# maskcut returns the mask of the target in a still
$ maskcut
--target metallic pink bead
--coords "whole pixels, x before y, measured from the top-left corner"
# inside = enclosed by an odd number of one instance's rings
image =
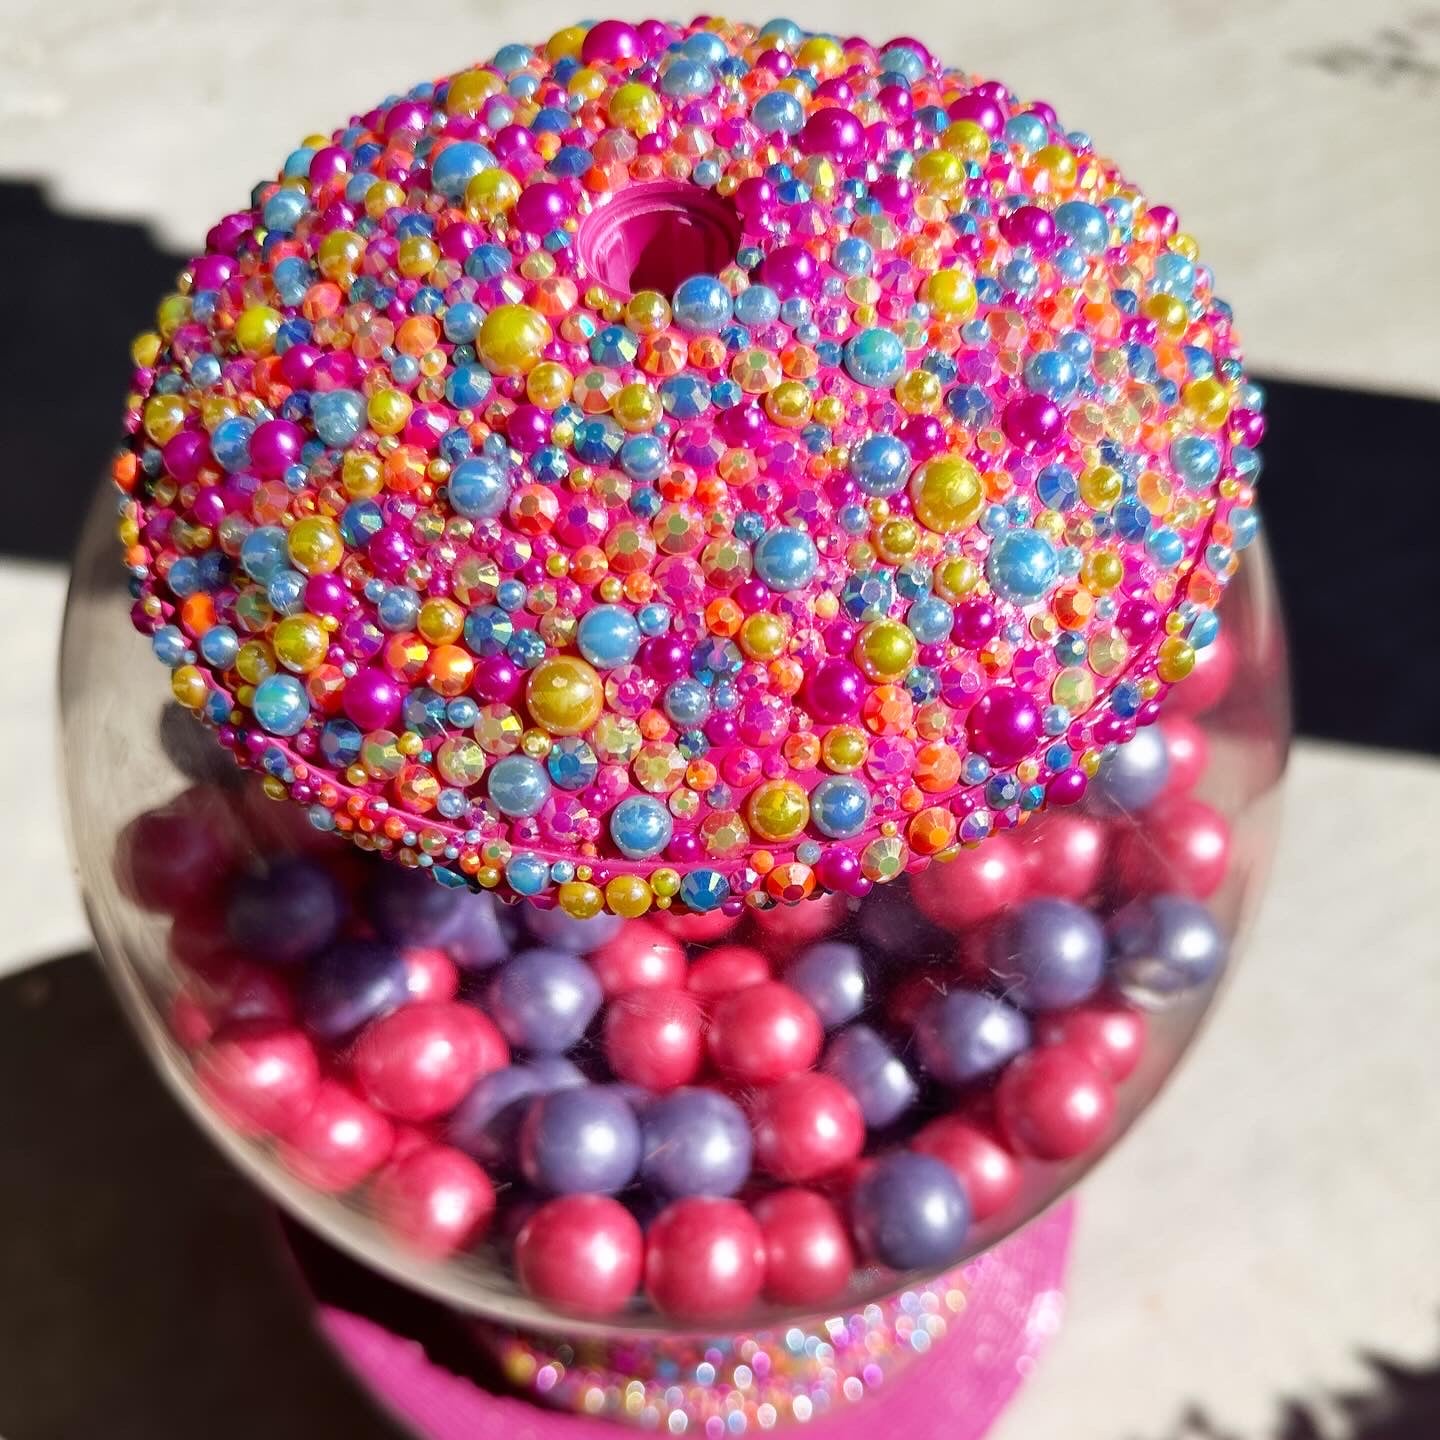
[[[969,121],[977,124],[993,138],[999,135],[1003,129],[1005,118],[999,104],[981,94],[977,89],[953,102],[948,108],[947,113],[952,121]]]
[[[234,273],[235,263],[228,255],[207,255],[196,260],[192,268],[194,291],[219,290]]]
[[[481,241],[481,231],[469,221],[461,221],[444,226],[437,234],[442,254],[449,259],[460,261],[465,260]]]
[[[683,677],[688,671],[688,652],[683,642],[676,636],[658,636],[644,642],[639,653],[639,660],[646,674],[659,681],[667,682]]]
[[[587,33],[581,46],[581,60],[588,65],[607,61],[611,62],[635,58],[641,54],[641,38],[639,33],[632,25],[620,20],[611,19],[598,22]]]
[[[349,168],[349,154],[342,146],[328,145],[315,151],[307,174],[313,186],[343,176]]]
[[[800,245],[793,244],[776,248],[762,263],[759,274],[762,282],[774,289],[782,300],[799,296],[810,298],[819,290],[819,264],[814,255]]]
[[[573,210],[570,197],[560,185],[543,181],[527,187],[520,195],[513,212],[516,221],[522,229],[538,234],[544,234],[559,227]]]
[[[306,609],[312,613],[324,616],[337,616],[345,613],[350,604],[350,593],[342,580],[335,574],[316,574],[307,579],[304,596]]]
[[[367,545],[367,557],[378,575],[395,582],[402,578],[406,569],[414,557],[414,545],[409,536],[400,530],[387,527],[377,532]]]
[[[1003,415],[1002,427],[1007,437],[1018,447],[1028,453],[1045,451],[1053,447],[1059,439],[1064,426],[1064,416],[1053,400],[1042,394],[1030,393],[1013,400],[1007,405]]]
[[[805,689],[806,702],[817,719],[828,724],[851,720],[858,714],[865,686],[863,677],[857,666],[847,659],[833,656],[822,662],[808,677]]]
[[[675,31],[664,22],[653,18],[640,21],[637,26],[640,43],[644,54],[648,57],[653,57],[661,53],[675,38]]]
[[[506,436],[512,446],[523,454],[531,454],[547,443],[551,428],[551,418],[548,412],[533,404],[523,404],[516,407],[506,421]]]
[[[733,197],[733,203],[737,212],[744,219],[756,224],[763,224],[770,219],[777,202],[776,190],[773,182],[761,175],[744,179],[737,187]]]
[[[168,440],[161,451],[166,472],[183,484],[193,480],[209,457],[209,445],[205,435],[197,431],[182,431]]]
[[[346,715],[363,731],[371,731],[390,727],[398,717],[403,697],[401,687],[387,672],[374,667],[368,667],[359,671],[347,681],[341,696],[342,706]]]
[[[970,649],[979,649],[993,638],[999,627],[998,616],[992,604],[986,599],[976,597],[964,601],[957,607],[952,634],[958,642]]]
[[[429,106],[417,101],[404,100],[390,107],[384,118],[384,132],[388,137],[400,130],[422,131],[426,128],[431,111]]]
[[[278,419],[261,422],[252,435],[249,448],[252,469],[263,478],[279,478],[292,465],[298,462],[304,440],[304,432],[292,422]]]
[[[1042,735],[1041,713],[1035,700],[1029,693],[1010,686],[997,686],[986,693],[971,710],[966,721],[971,748],[997,766],[1010,766],[1025,758]]]
[[[1002,236],[1013,245],[1028,245],[1034,247],[1044,247],[1053,240],[1055,233],[1054,221],[1049,212],[1033,205],[1023,205],[1001,219],[999,226]]]
[[[1051,805],[1066,806],[1076,804],[1084,795],[1088,785],[1088,779],[1084,772],[1077,767],[1056,773],[1046,785],[1046,799]]]
[[[899,437],[907,446],[916,462],[928,459],[946,447],[945,427],[937,416],[914,416],[899,429]]]

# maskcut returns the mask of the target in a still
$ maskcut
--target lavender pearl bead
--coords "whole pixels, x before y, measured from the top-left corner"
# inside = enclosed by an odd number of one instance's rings
[[[525,922],[528,932],[539,944],[577,954],[589,953],[606,943],[616,934],[623,924],[622,918],[612,914],[601,914],[588,918],[573,917],[558,908],[542,910],[532,905],[526,907]]]
[[[745,1115],[734,1101],[716,1091],[699,1088],[680,1088],[657,1099],[645,1108],[641,1118],[643,1145],[641,1176],[647,1186],[671,1199],[689,1195],[730,1196],[745,1183],[751,1168],[752,1136]]]
[[[1227,962],[1227,941],[1207,907],[1195,900],[1180,895],[1161,895],[1132,901],[1111,920],[1110,931],[1114,957],[1112,974],[1118,989],[1135,1004],[1156,1010],[1183,993],[1208,983]]]
[[[509,1041],[519,1049],[540,1054],[558,1054],[573,1047],[581,1038],[602,1002],[602,990],[590,967],[573,955],[556,949],[531,949],[519,955],[501,969],[488,988],[488,1011]]]
[[[361,939],[338,942],[312,959],[298,987],[298,1007],[302,1022],[313,1034],[330,1043],[341,1042],[375,1018],[404,1004],[408,997],[406,964],[401,951],[389,944]]]
[[[332,874],[312,861],[295,858],[279,861],[262,874],[241,876],[231,891],[225,919],[227,935],[241,949],[261,964],[290,965],[322,951],[337,936],[346,911],[344,896]]]
[[[1043,898],[1027,901],[1002,917],[988,936],[987,955],[990,973],[1004,989],[1006,999],[1028,1011],[1048,1011],[1077,1005],[1094,993],[1103,979],[1107,948],[1103,927],[1088,910],[1064,900]]]
[[[536,1187],[555,1194],[584,1193],[613,1194],[624,1188],[635,1175],[641,1152],[640,1126],[624,1097],[602,1086],[587,1086],[557,1091],[534,1099],[528,1107],[519,1132],[519,1163],[524,1176]]]
[[[830,941],[813,945],[801,952],[784,971],[785,982],[809,1002],[827,1029],[843,1024],[860,1013],[866,1002],[866,982],[860,950],[853,945]]]
[[[449,1141],[491,1171],[503,1170],[513,1163],[517,1133],[525,1115],[528,1102],[536,1096],[587,1084],[582,1074],[565,1060],[553,1059],[534,1065],[513,1065],[482,1076],[451,1115],[446,1128]]]
[[[882,1129],[892,1124],[911,1107],[917,1098],[918,1088],[908,1069],[874,1028],[857,1023],[841,1031],[830,1041],[821,1067],[843,1084],[856,1098],[868,1129]]]
[[[368,902],[371,917],[381,936],[400,944],[428,946],[442,943],[455,923],[470,892],[443,886],[428,873],[389,865],[377,867],[369,882]]]
[[[947,1165],[933,1156],[911,1152],[898,1152],[878,1159],[861,1174],[850,1196],[851,1223],[861,1250],[868,1258],[897,1270],[934,1270],[957,1262],[962,1255],[971,1212],[968,1199],[959,1179]]]
[[[1029,1047],[1032,1033],[1024,1014],[998,999],[978,991],[954,990],[926,1004],[913,1035],[923,1066],[932,1077],[946,1085],[961,1086],[989,1076]]]
[[[1170,767],[1167,749],[1158,726],[1142,726],[1130,740],[1115,747],[1102,761],[1088,789],[1089,803],[1102,813],[1117,815],[1141,813],[1159,798],[1168,780]]]
[[[444,938],[445,948],[458,966],[467,971],[479,971],[489,969],[510,955],[512,946],[509,929],[490,895],[468,894],[462,897],[462,902]]]
[[[911,893],[897,883],[875,887],[858,911],[856,919],[867,953],[886,959],[902,959],[908,966],[938,963],[949,959],[954,951],[954,935],[931,922],[916,909]]]

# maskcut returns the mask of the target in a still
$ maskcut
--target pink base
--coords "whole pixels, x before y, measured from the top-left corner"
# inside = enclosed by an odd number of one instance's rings
[[[907,1440],[982,1440],[1034,1366],[1037,1356],[1058,1329],[1064,1306],[1063,1282],[1073,1222],[1073,1204],[1067,1201],[965,1268],[962,1276],[968,1302],[941,1343],[908,1366],[886,1388],[884,1433],[905,1435]],[[318,1301],[317,1312],[322,1332],[371,1394],[422,1440],[615,1440],[648,1432],[614,1422],[560,1413],[518,1396],[496,1393],[434,1361],[419,1338],[391,1329],[383,1319]],[[873,1440],[878,1420],[868,1401],[802,1427],[793,1422],[775,1429],[822,1430],[826,1440]]]

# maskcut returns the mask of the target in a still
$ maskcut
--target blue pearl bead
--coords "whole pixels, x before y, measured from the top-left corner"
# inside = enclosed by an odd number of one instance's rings
[[[310,713],[310,703],[304,685],[294,676],[282,673],[268,676],[256,686],[252,702],[252,709],[261,727],[269,733],[285,737],[294,736],[303,728]]]
[[[585,1193],[614,1194],[626,1186],[635,1174],[641,1154],[640,1127],[628,1102],[619,1094],[603,1086],[586,1086],[559,1090],[531,1101],[519,1132],[519,1163],[523,1174],[535,1187],[553,1194]]]
[[[1075,247],[1088,255],[1099,255],[1109,243],[1110,223],[1104,212],[1085,201],[1069,201],[1057,206],[1053,218],[1057,231],[1067,237]]]
[[[759,130],[766,134],[778,132],[789,135],[799,130],[804,123],[804,111],[798,99],[787,92],[772,91],[756,100],[751,112],[751,119]]]
[[[936,1157],[912,1152],[898,1152],[879,1158],[863,1171],[850,1196],[851,1223],[861,1250],[869,1259],[897,1270],[937,1270],[961,1259],[970,1216],[969,1202],[961,1183],[952,1170]]]
[[[1027,361],[1024,373],[1025,383],[1030,390],[1043,394],[1061,404],[1072,398],[1079,387],[1079,371],[1072,359],[1061,350],[1049,350],[1036,353]]]
[[[839,1032],[827,1047],[822,1067],[854,1094],[869,1129],[882,1129],[892,1124],[913,1105],[918,1096],[918,1086],[905,1065],[872,1027],[856,1023]]]
[[[922,1012],[914,1036],[920,1059],[927,1072],[939,1082],[957,1087],[991,1075],[1030,1046],[1030,1024],[1020,1011],[992,996],[973,990],[954,990],[929,1002]]]
[[[346,940],[335,943],[310,960],[298,989],[298,1011],[304,1026],[327,1043],[340,1043],[375,1018],[404,1004],[408,997],[406,965],[402,951],[390,944],[361,940]]]
[[[704,723],[711,711],[711,698],[709,690],[697,680],[687,678],[676,681],[667,688],[662,698],[662,706],[666,715],[674,724],[683,729],[693,728]]]
[[[611,836],[620,852],[630,859],[644,859],[657,855],[669,844],[673,831],[673,819],[664,805],[651,795],[632,795],[619,803],[611,813],[609,825]]]
[[[753,562],[755,571],[765,583],[775,590],[785,592],[801,588],[813,578],[818,565],[818,554],[811,538],[803,531],[789,527],[780,527],[767,532],[754,547]]]
[[[251,958],[263,964],[288,965],[318,953],[334,940],[348,911],[343,894],[330,871],[317,863],[300,858],[281,859],[260,875],[244,874],[233,885],[226,909],[225,924],[228,937]]]
[[[496,166],[495,156],[484,146],[472,141],[456,141],[437,154],[431,166],[431,179],[434,190],[452,200],[461,199],[470,180],[481,171]]]
[[[661,86],[666,94],[682,98],[701,98],[708,94],[714,84],[714,74],[704,61],[681,56],[671,62],[662,75]]]
[[[1130,902],[1110,921],[1110,938],[1113,951],[1113,976],[1116,986],[1133,1003],[1157,1010],[1181,994],[1209,983],[1226,963],[1228,945],[1213,915],[1202,903],[1181,895],[1159,895]]]
[[[1083,1002],[1097,990],[1103,977],[1108,948],[1102,927],[1088,909],[1060,899],[1038,898],[1026,901],[1000,917],[987,939],[987,958],[990,972],[1009,1000],[1027,1011],[1046,1011],[1066,1008]]]
[[[542,945],[569,951],[576,954],[588,953],[607,943],[620,929],[624,922],[618,915],[604,913],[588,918],[575,917],[558,908],[541,909],[528,905],[524,916],[526,928],[531,936]]]
[[[740,1189],[750,1174],[752,1151],[751,1130],[744,1114],[734,1101],[717,1091],[703,1088],[679,1088],[646,1105],[641,1116],[642,1141],[641,1180],[666,1199],[691,1195],[730,1196]]]
[[[887,388],[894,385],[905,370],[905,353],[902,343],[892,331],[878,328],[870,328],[859,332],[846,342],[843,353],[843,364],[848,374],[858,383],[870,388]]]
[[[674,292],[672,307],[675,321],[680,328],[693,333],[716,334],[729,322],[732,312],[732,302],[729,292],[716,277],[705,275],[697,275],[684,280]]]
[[[1170,767],[1168,753],[1159,726],[1141,726],[1130,740],[1116,746],[1104,756],[1087,793],[1087,804],[1102,813],[1112,815],[1134,815],[1144,812],[1162,795],[1168,781]]]
[[[517,1135],[532,1097],[587,1084],[582,1074],[565,1060],[551,1060],[535,1064],[513,1065],[482,1076],[452,1114],[446,1126],[447,1140],[493,1172],[506,1170],[514,1163]]]
[[[539,813],[551,791],[551,783],[543,766],[537,761],[523,754],[513,754],[496,761],[489,773],[488,792],[490,799],[503,814],[513,817],[529,817]]]
[[[753,326],[773,323],[780,314],[781,303],[777,293],[768,286],[757,284],[746,288],[734,301],[735,317],[744,324]]]
[[[631,612],[617,605],[606,604],[591,609],[580,619],[576,633],[576,645],[586,660],[600,670],[613,669],[633,662],[642,638],[638,624]]]
[[[472,519],[492,519],[501,513],[509,499],[511,484],[505,468],[495,460],[483,456],[464,460],[451,471],[446,490],[450,507],[459,515]]]
[[[823,941],[801,951],[787,967],[784,974],[785,983],[807,1000],[827,1029],[842,1025],[860,1014],[866,1002],[866,979],[861,954],[858,947],[839,941]]]
[[[1179,437],[1171,445],[1169,455],[1172,464],[1186,485],[1194,489],[1206,489],[1218,480],[1221,466],[1221,456],[1218,446],[1208,438],[1192,435]]]
[[[1055,583],[1059,572],[1058,556],[1050,540],[1038,531],[1027,529],[1014,529],[1006,532],[995,541],[986,563],[986,574],[992,586],[1002,597],[1018,603],[1029,603],[1041,599]]]
[[[912,461],[908,447],[894,435],[871,435],[852,450],[849,465],[850,472],[857,485],[865,494],[878,498],[885,498],[895,494],[905,486],[910,473]]]
[[[279,526],[263,526],[251,531],[242,542],[239,559],[241,567],[250,577],[266,585],[287,563],[286,533]]]
[[[851,777],[833,776],[820,781],[811,792],[811,818],[816,829],[829,838],[849,838],[861,833],[870,820],[871,794],[863,783]]]
[[[488,1006],[491,1016],[514,1047],[539,1054],[560,1054],[579,1042],[603,999],[599,983],[587,964],[563,950],[533,949],[520,954],[502,968],[489,985]]]
[[[954,622],[954,609],[949,603],[937,596],[924,596],[914,602],[906,616],[906,624],[921,644],[938,644],[948,636]]]

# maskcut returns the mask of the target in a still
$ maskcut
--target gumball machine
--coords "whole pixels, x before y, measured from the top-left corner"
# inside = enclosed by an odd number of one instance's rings
[[[396,96],[294,151],[244,210],[222,218],[136,345],[125,441],[84,529],[67,616],[61,685],[72,843],[104,962],[158,1068],[243,1174],[340,1251],[456,1320],[493,1381],[461,1381],[376,1317],[325,1312],[331,1336],[382,1398],[425,1436],[616,1433],[623,1424],[720,1438],[802,1422],[858,1437],[887,1422],[950,1439],[982,1436],[1057,1317],[1072,1186],[1133,1123],[1180,1059],[1219,988],[1264,877],[1288,735],[1284,644],[1255,504],[1264,403],[1195,241],[1043,103],[939,64],[919,40],[866,41],[712,20],[578,25]]]

